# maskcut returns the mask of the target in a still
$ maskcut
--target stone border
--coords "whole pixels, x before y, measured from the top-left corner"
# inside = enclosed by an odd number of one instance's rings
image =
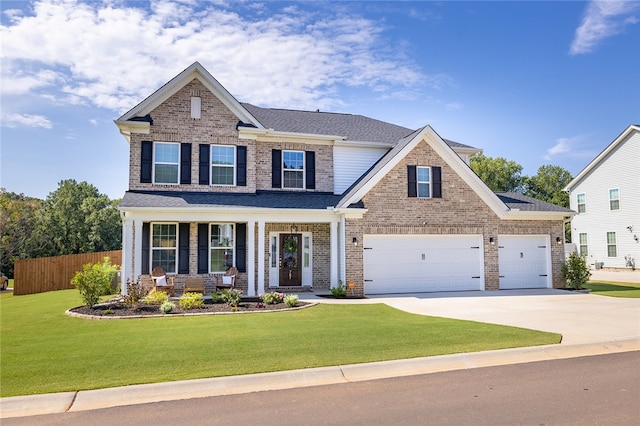
[[[303,306],[295,307],[284,309],[268,310],[268,309],[257,311],[258,310],[239,312],[191,312],[171,314],[160,314],[121,316],[115,316],[103,315],[105,316],[83,314],[71,311],[78,307],[71,308],[65,311],[65,315],[78,318],[97,320],[110,320],[129,319],[152,318],[183,317],[214,315],[225,315],[244,314],[289,312],[308,308],[317,305],[319,302],[304,302],[307,303]]]

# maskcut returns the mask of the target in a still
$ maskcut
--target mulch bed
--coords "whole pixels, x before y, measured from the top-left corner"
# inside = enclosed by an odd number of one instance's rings
[[[230,307],[223,303],[213,303],[205,304],[198,308],[187,310],[182,309],[177,302],[176,307],[172,313],[168,314],[164,314],[160,312],[159,305],[148,305],[144,304],[136,306],[130,306],[119,303],[104,303],[96,305],[92,308],[85,306],[76,307],[68,310],[67,313],[73,316],[109,318],[121,318],[125,317],[134,318],[163,316],[161,317],[188,315],[219,314],[230,314],[254,312],[264,312],[294,310],[313,305],[314,303],[303,302],[299,301],[296,307],[292,308],[284,303],[267,305],[255,302],[241,302],[238,306],[237,311],[233,311]]]

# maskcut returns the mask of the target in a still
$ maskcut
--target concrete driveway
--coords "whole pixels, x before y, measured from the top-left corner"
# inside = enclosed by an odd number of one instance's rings
[[[316,297],[304,297],[305,301],[311,298],[315,301],[326,303],[384,303],[390,306],[410,313],[467,320],[506,325],[558,333],[563,335],[562,344],[572,344],[606,342],[640,338],[640,299],[618,298],[550,289],[516,290],[406,294],[371,296],[367,299],[355,300],[339,300]]]

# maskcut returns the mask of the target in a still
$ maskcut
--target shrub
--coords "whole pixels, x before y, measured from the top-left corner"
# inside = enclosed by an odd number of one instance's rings
[[[591,274],[584,256],[582,256],[577,252],[575,251],[570,253],[568,260],[561,266],[562,275],[566,282],[567,287],[578,290],[582,289],[590,278]]]
[[[337,287],[331,288],[330,290],[331,294],[335,297],[345,297],[346,295],[346,288],[343,283],[342,280],[340,280]]]
[[[136,305],[142,300],[144,299],[146,293],[141,284],[138,282],[133,283],[127,280],[127,294],[123,298],[123,302],[127,305],[131,306]]]
[[[116,274],[117,268],[115,265],[111,265],[109,257],[105,257],[102,263],[97,263],[93,264],[89,263],[83,265],[83,272],[77,272],[70,283],[79,290],[81,298],[88,307],[93,307],[99,300],[101,296],[110,294],[111,290],[111,282]]]
[[[223,291],[218,290],[211,294],[212,298],[212,303],[219,303],[223,302]]]
[[[162,291],[156,291],[151,293],[145,297],[144,301],[146,304],[161,305],[166,302],[167,302],[169,297],[168,294]]]
[[[171,302],[167,300],[160,305],[160,310],[163,314],[167,314],[172,313],[176,306],[175,303]]]
[[[271,304],[275,304],[282,303],[284,299],[284,294],[282,293],[275,292],[271,292],[263,295],[260,295],[260,297],[264,303],[268,305]]]
[[[204,303],[201,293],[195,292],[188,292],[183,294],[179,301],[179,304],[183,309],[188,310],[197,308],[201,307]]]
[[[284,301],[286,305],[290,307],[294,307],[297,305],[298,301],[298,295],[291,294],[284,297]]]
[[[239,304],[241,299],[242,291],[237,289],[230,289],[226,290],[223,290],[222,295],[223,300],[229,307],[233,307],[237,308],[238,304]]]

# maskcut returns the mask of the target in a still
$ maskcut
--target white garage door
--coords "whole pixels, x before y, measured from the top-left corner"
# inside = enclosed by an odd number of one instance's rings
[[[364,274],[365,294],[449,291],[483,290],[484,286],[484,278],[482,236],[478,235],[446,236],[404,235],[364,235]]]
[[[533,236],[511,235],[500,235],[498,239],[499,249],[499,285],[501,289],[546,288],[551,286],[549,237],[544,235]]]

